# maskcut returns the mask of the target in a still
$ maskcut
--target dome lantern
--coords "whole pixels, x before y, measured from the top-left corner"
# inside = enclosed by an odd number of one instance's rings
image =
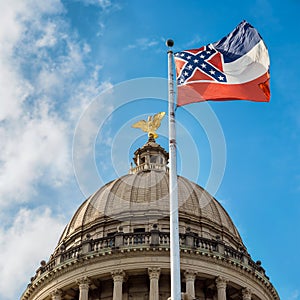
[[[158,171],[168,171],[168,167],[167,167],[169,155],[167,151],[158,144],[156,142],[153,136],[151,135],[146,143],[142,147],[137,149],[134,153],[133,162],[134,160],[135,165],[130,168],[129,174],[134,174],[141,171],[153,170]]]

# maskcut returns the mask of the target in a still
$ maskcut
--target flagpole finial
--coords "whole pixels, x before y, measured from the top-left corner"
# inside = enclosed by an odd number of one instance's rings
[[[174,43],[175,42],[171,39],[169,39],[166,41],[166,45],[169,47],[173,47]]]

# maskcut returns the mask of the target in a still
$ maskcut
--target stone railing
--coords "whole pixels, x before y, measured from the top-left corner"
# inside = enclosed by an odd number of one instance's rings
[[[160,170],[168,172],[169,170],[169,169],[166,164],[150,163],[144,163],[134,167],[130,168],[129,174],[134,174],[141,171],[154,170]]]
[[[114,236],[95,239],[88,238],[80,244],[69,249],[65,249],[62,245],[60,252],[56,255],[51,257],[48,263],[42,260],[40,268],[37,271],[35,277],[32,278],[32,281],[38,276],[47,271],[50,271],[58,265],[69,260],[82,257],[89,254],[108,251],[117,252],[123,249],[144,248],[163,248],[168,249],[170,246],[170,232],[161,232],[156,229],[154,229],[149,232],[133,233],[129,233],[117,232]],[[254,271],[258,271],[263,276],[269,279],[266,275],[260,261],[254,262],[247,252],[237,250],[225,244],[219,240],[213,240],[197,236],[192,233],[188,232],[180,235],[179,241],[181,250],[189,250],[207,255],[215,255],[225,259],[229,259],[234,263],[239,263],[249,267]]]
[[[111,237],[106,237],[98,239],[88,241],[87,239],[86,244],[89,244],[90,242],[90,249],[87,250],[90,250],[86,252],[95,251],[100,251],[103,249],[114,248],[115,246],[115,236]]]

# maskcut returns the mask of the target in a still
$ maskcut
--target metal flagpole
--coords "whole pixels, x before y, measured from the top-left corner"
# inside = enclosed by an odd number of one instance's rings
[[[172,40],[167,40],[166,44],[169,48],[168,53],[168,91],[169,89],[168,99],[169,109],[168,107],[169,127],[169,181],[170,203],[170,253],[171,275],[171,300],[180,300],[181,298],[180,263],[179,234],[178,207],[178,194],[177,177],[176,154],[176,135],[174,103],[174,95],[175,97],[174,88],[173,63],[173,53],[170,48],[175,44]]]

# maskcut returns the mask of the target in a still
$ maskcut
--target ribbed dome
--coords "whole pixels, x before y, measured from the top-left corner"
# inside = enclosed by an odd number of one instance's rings
[[[140,223],[149,220],[161,220],[169,217],[169,175],[167,171],[156,170],[144,170],[133,174],[129,174],[121,177],[107,184],[101,188],[81,205],[67,226],[61,238],[59,243],[67,240],[72,236],[93,226],[105,219],[116,220],[122,223],[130,219]],[[185,178],[178,175],[179,218],[187,224],[190,222],[197,224],[198,230],[197,234],[201,235],[211,235],[206,237],[214,238],[218,235],[228,241],[236,247],[242,246],[242,241],[238,232],[231,219],[221,204],[201,187]]]

